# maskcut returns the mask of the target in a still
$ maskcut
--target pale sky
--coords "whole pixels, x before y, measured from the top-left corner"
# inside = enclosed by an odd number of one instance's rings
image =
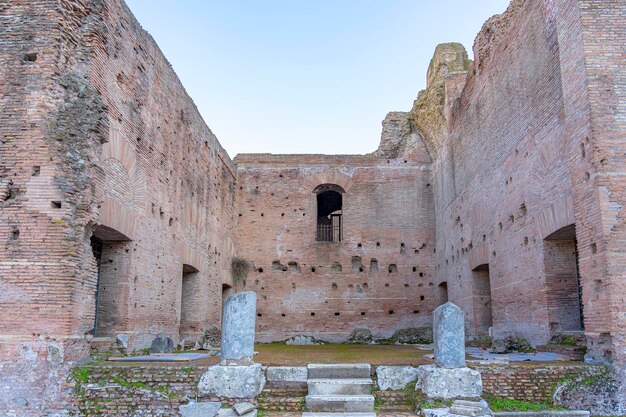
[[[263,152],[278,153],[364,154],[374,151],[380,139],[381,123],[388,111],[409,111],[419,90],[425,88],[426,72],[436,44],[459,41],[466,47],[471,59],[473,40],[486,19],[505,10],[510,0],[302,0],[125,0],[142,25],[153,36],[170,62],[207,123],[232,158],[239,153]]]

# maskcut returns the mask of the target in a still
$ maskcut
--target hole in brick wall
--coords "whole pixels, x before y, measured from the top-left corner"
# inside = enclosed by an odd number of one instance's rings
[[[423,283],[419,283],[418,285],[418,289],[419,288],[423,287]]]
[[[296,289],[296,284],[294,283],[292,283],[292,289],[296,290],[294,289]]]
[[[394,313],[394,310],[390,310],[387,312],[391,315],[395,314]]]
[[[423,271],[422,273],[421,271],[419,274],[420,277],[423,277],[424,275]]]
[[[40,170],[41,170],[40,166],[34,166],[33,169],[32,176],[39,176],[40,174]]]
[[[311,272],[314,273],[316,272],[316,268],[314,266],[310,268]]]
[[[173,218],[170,217],[169,220],[169,226],[172,226],[173,224]]]
[[[340,312],[335,312],[334,315],[336,316],[340,316]]]
[[[256,279],[254,285],[257,286],[258,286],[260,282],[257,278],[257,281]]]
[[[59,209],[62,208],[62,202],[60,201],[51,201],[51,207],[55,209]]]
[[[286,317],[286,315],[287,314],[283,313],[282,312],[281,317]]]
[[[239,213],[238,216],[241,217],[242,217],[242,213]]]
[[[280,261],[276,260],[272,262],[272,270],[275,271],[283,271],[283,272],[288,270],[288,266],[281,264]]]
[[[262,216],[260,217],[264,217],[264,213],[259,214]]]
[[[525,204],[526,203],[522,203],[520,207],[520,211],[522,215],[526,215],[527,213],[527,208]]]
[[[413,266],[412,269],[413,272],[417,272],[417,267],[415,266]]]
[[[24,60],[30,62],[34,62],[37,60],[38,54],[33,52],[32,53],[28,53],[24,55]]]
[[[422,302],[425,298],[425,296],[424,295],[420,295],[420,299]]]
[[[366,312],[362,312],[360,313],[362,316],[366,315]]]
[[[391,273],[397,273],[398,271],[397,265],[395,264],[390,264],[388,268],[388,272]]]
[[[400,248],[400,254],[405,254],[406,250],[405,245],[404,243],[401,243]]]
[[[362,268],[362,264],[361,257],[357,256],[353,256],[351,259],[351,262],[352,270],[356,272],[357,271],[358,271]]]
[[[414,252],[414,254],[419,254],[419,250],[417,249],[415,249]]]
[[[305,216],[306,214],[307,213],[302,213],[302,216]]]
[[[371,259],[370,264],[370,272],[378,272],[378,263],[376,259]]]
[[[585,146],[584,143],[582,143],[580,144],[581,154],[582,158],[585,158],[586,156]]]
[[[500,223],[499,221],[498,226],[501,231],[503,228],[503,226],[501,222]]]
[[[369,287],[367,283],[363,283],[362,288],[364,289],[368,289],[368,287]]]
[[[485,241],[486,241],[486,236],[484,233],[482,236],[482,240]]]
[[[413,310],[413,314],[419,314],[419,310]]]
[[[331,271],[334,272],[341,272],[342,270],[342,265],[340,263],[336,262],[334,262],[331,267]]]
[[[385,286],[385,288],[389,288],[390,285],[387,283],[383,286]]]
[[[262,313],[257,313],[257,317],[260,317],[258,318],[262,317]]]
[[[509,222],[514,223],[515,219],[513,215],[510,215],[509,218]]]
[[[528,245],[528,237],[524,237],[524,245]]]
[[[359,267],[359,272],[364,272],[364,268],[363,267]]]
[[[285,213],[281,213],[281,217],[284,217],[285,215]]]
[[[348,287],[349,289],[353,289],[354,287],[354,285],[353,284],[349,284]]]
[[[337,284],[335,283],[332,284],[332,289],[335,290],[339,289],[338,288]]]
[[[585,172],[584,174],[584,178],[586,181],[590,179],[590,174],[589,172]]]
[[[315,312],[311,312],[310,314],[311,316],[315,316],[316,313]]]
[[[429,282],[428,285],[430,287],[434,287],[434,283],[433,282]]]
[[[380,242],[376,242],[376,247],[379,248],[380,248],[381,245]]]
[[[362,248],[362,243],[359,242],[357,245],[357,248]]]
[[[496,255],[496,251],[493,251],[492,254],[493,257],[497,256]]]
[[[11,233],[11,238],[12,240],[16,240],[18,239],[20,234],[20,230],[16,228],[17,229],[13,229]]]
[[[597,245],[596,243],[592,243],[591,246],[592,253],[597,253]]]
[[[283,178],[283,174],[279,174],[279,178]]]
[[[300,268],[297,262],[293,261],[289,262],[288,263],[288,267],[289,271],[294,273],[298,273],[300,272]]]
[[[430,183],[427,183],[426,186],[429,187],[430,187]]]
[[[258,268],[258,273],[263,273],[264,272],[263,268]]]
[[[409,288],[410,286],[410,284],[406,283],[404,285],[405,288]]]

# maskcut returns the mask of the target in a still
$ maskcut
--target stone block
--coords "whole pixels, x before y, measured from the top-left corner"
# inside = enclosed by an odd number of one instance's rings
[[[492,416],[493,412],[491,411],[487,402],[483,400],[477,401],[456,400],[452,405],[449,410],[451,414],[469,417]]]
[[[427,397],[431,398],[446,399],[444,400],[459,398],[479,398],[482,394],[482,382],[480,372],[467,368],[460,368],[448,369],[439,367],[435,365],[423,365],[418,368],[419,372],[416,388],[420,388]]]
[[[188,404],[180,405],[179,410],[182,417],[213,417],[216,415],[222,404],[219,402],[199,402],[190,401]]]
[[[118,334],[114,337],[116,337],[116,342],[121,348],[126,349],[128,348],[129,337],[128,334]]]
[[[239,417],[239,414],[233,409],[221,409],[216,415],[216,417]],[[245,413],[245,417],[257,417],[258,413],[256,409],[246,414]]]
[[[174,349],[174,344],[172,339],[166,336],[158,336],[153,340],[149,351],[151,354],[156,353],[172,353]]]
[[[238,415],[241,416],[247,415],[249,413],[256,410],[256,407],[252,404],[248,402],[245,402],[241,403],[235,404],[233,408]]]
[[[232,366],[217,365],[209,367],[207,371],[201,376],[198,386],[198,390],[200,395],[215,397],[240,398],[255,398],[262,390],[266,381],[264,373],[260,364],[254,364],[247,366]]]
[[[378,378],[377,382],[380,390],[400,390],[405,389],[406,385],[417,380],[418,376],[418,369],[410,366],[378,366],[376,369],[376,373]]]
[[[266,377],[267,381],[276,382],[306,382],[308,378],[308,371],[306,367],[277,366],[271,366],[266,368]]]
[[[237,293],[230,296],[226,299],[224,306],[222,332],[222,363],[226,363],[229,361],[248,360],[252,360],[254,353],[254,346],[256,315],[256,293],[250,291]]]
[[[460,308],[451,302],[447,302],[434,310],[433,315],[433,337],[435,362],[440,366],[446,368],[460,368],[465,367],[465,347],[464,324],[464,313]]]

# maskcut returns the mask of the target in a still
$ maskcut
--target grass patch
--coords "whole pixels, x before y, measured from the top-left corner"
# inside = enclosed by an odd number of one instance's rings
[[[546,403],[539,403],[503,398],[492,396],[487,396],[486,399],[492,411],[497,412],[513,412],[517,411],[526,412],[535,412],[549,410],[565,410],[565,408]]]
[[[91,374],[91,368],[87,367],[74,367],[71,372],[73,379],[78,382],[82,384],[87,383]]]
[[[447,401],[439,399],[432,399],[428,400],[424,400],[417,402],[417,407],[420,409],[426,409],[441,408],[450,407],[452,403],[452,401]]]

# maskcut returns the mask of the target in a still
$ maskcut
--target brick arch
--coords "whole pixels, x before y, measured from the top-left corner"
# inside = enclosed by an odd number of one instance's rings
[[[145,207],[146,186],[144,177],[135,158],[135,151],[116,129],[111,128],[109,141],[103,145],[101,159],[101,166],[105,175],[104,182],[104,198],[100,211],[99,224],[115,230],[133,240],[135,229],[135,220],[137,213]]]
[[[574,208],[572,197],[568,195],[560,198],[544,209],[539,215],[537,221],[537,226],[539,230],[539,235],[543,239],[562,228],[575,223]]]
[[[133,199],[132,204],[138,210],[144,209],[146,198],[146,184],[144,176],[135,157],[136,152],[134,148],[125,140],[117,129],[111,128],[108,142],[103,145],[102,152],[102,160],[105,161],[112,159],[119,161],[123,167],[130,180],[130,186],[132,187]]]
[[[345,192],[349,192],[350,188],[355,184],[351,177],[342,173],[335,171],[328,171],[326,172],[318,173],[307,176],[303,181],[300,188],[309,192],[313,192],[320,184],[335,184],[341,187]]]

